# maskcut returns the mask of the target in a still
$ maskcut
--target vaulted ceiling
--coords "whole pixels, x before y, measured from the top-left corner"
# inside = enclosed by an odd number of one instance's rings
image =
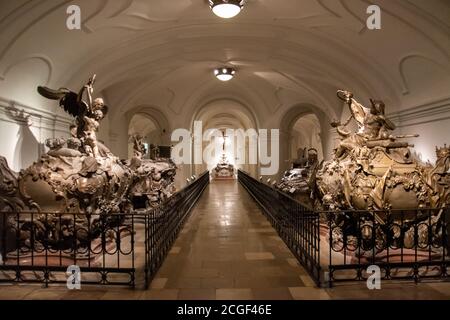
[[[284,113],[297,104],[304,103],[316,106],[331,118],[339,117],[342,107],[335,95],[336,89],[345,88],[364,98],[374,97],[384,99],[390,111],[411,107],[436,99],[448,97],[450,84],[450,3],[445,0],[391,0],[377,1],[355,0],[249,0],[241,14],[230,20],[219,18],[212,14],[205,0],[81,0],[76,3],[81,7],[82,31],[71,31],[66,28],[66,9],[73,1],[61,0],[0,0],[0,96],[57,112],[55,105],[39,97],[35,91],[36,85],[43,84],[53,87],[66,86],[77,90],[93,72],[97,74],[96,91],[102,93],[111,107],[111,119],[119,118],[127,112],[145,104],[159,110],[169,119],[174,119],[173,127],[186,125],[202,107],[224,99],[232,99],[242,105],[241,113],[249,113],[245,120],[276,126]],[[368,30],[366,26],[367,8],[373,2],[382,8],[382,30]],[[236,78],[227,83],[217,81],[211,70],[224,64],[236,67]],[[218,107],[217,114],[223,114],[223,107]]]

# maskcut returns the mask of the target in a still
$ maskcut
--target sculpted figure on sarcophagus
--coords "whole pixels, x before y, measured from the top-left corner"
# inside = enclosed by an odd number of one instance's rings
[[[338,97],[343,100],[350,110],[350,118],[343,124],[337,121],[332,123],[340,137],[340,142],[334,153],[333,159],[325,162],[317,173],[318,209],[335,211],[335,224],[343,227],[339,230],[351,230],[350,226],[358,225],[369,230],[374,223],[383,226],[389,221],[402,220],[401,225],[410,227],[424,219],[429,220],[423,223],[439,228],[443,210],[438,210],[430,217],[416,210],[422,208],[442,208],[450,204],[449,192],[450,188],[449,181],[450,174],[449,170],[450,152],[447,146],[436,149],[437,161],[435,166],[425,165],[413,157],[411,151],[412,145],[403,139],[416,137],[419,135],[393,135],[395,125],[385,116],[385,106],[382,101],[370,100],[371,106],[366,108],[354,98],[351,92],[339,90]],[[414,233],[408,229],[397,232],[386,230],[381,233],[404,234],[403,243],[413,242]],[[374,213],[375,222],[360,213],[352,214],[353,209]],[[356,132],[346,129],[351,120],[356,122],[358,128]],[[420,241],[428,242],[426,228],[419,234]],[[389,210],[402,209],[402,214],[392,213],[388,215]],[[439,238],[441,234],[436,231],[435,236]]]
[[[440,152],[436,168],[424,165],[412,157],[409,143],[401,140],[408,138],[416,137],[419,135],[392,135],[395,126],[385,115],[384,111],[385,107],[383,102],[371,100],[371,108],[366,108],[354,99],[352,93],[345,91],[338,91],[338,96],[347,104],[351,111],[351,117],[342,125],[338,122],[332,122],[341,138],[340,143],[336,149],[332,160],[325,162],[318,174],[317,181],[323,200],[323,207],[335,209],[403,209],[425,207],[437,207],[443,205],[446,201],[444,194],[437,195],[438,191],[427,176],[435,172],[440,172],[444,169],[437,169],[447,156],[444,151]],[[347,131],[346,127],[353,118],[359,127],[357,132]]]
[[[168,159],[150,160],[142,159],[142,148],[129,160],[119,160],[97,137],[98,127],[109,110],[102,98],[93,98],[95,74],[87,82],[77,93],[65,88],[55,90],[44,87],[38,87],[38,92],[46,98],[59,101],[59,105],[76,120],[70,127],[70,137],[65,139],[61,138],[48,139],[44,142],[50,150],[29,167],[16,174],[10,170],[4,158],[0,158],[0,211],[7,215],[7,219],[0,219],[2,223],[6,220],[8,234],[20,235],[18,247],[40,246],[45,239],[46,244],[58,248],[81,246],[87,246],[100,234],[102,229],[115,225],[120,226],[124,223],[122,213],[129,213],[136,209],[134,201],[137,185],[141,194],[152,194],[152,199],[144,204],[144,208],[150,209],[161,203],[175,191],[173,182],[176,168]],[[34,212],[34,216],[23,214],[19,212]],[[15,239],[13,247],[18,246]],[[6,247],[2,244],[2,251]]]

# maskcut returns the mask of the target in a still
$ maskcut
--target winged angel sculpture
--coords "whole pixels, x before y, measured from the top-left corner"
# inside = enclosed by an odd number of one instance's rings
[[[122,160],[112,154],[108,148],[96,138],[101,120],[108,114],[108,109],[102,98],[93,99],[95,76],[94,74],[77,93],[64,87],[55,90],[41,86],[37,87],[38,92],[46,98],[59,101],[59,105],[76,120],[70,128],[71,137],[67,139],[61,138],[46,139],[45,144],[50,150],[30,166],[17,174],[10,170],[4,157],[0,157],[0,215],[0,230],[6,230],[6,234],[0,238],[0,252],[8,259],[17,254],[24,259],[32,251],[39,250],[45,244],[54,249],[64,249],[87,248],[98,245],[102,234],[106,235],[108,229],[113,226],[117,232],[112,238],[108,236],[107,245],[114,245],[114,238],[119,239],[130,230],[123,213],[133,212],[143,202],[143,210],[158,205],[174,192],[174,178],[176,167],[173,163],[134,158],[130,160]],[[63,256],[69,256],[74,252],[64,251]],[[32,212],[36,215],[25,214],[21,216],[20,212]],[[96,259],[96,253],[89,258]]]
[[[93,100],[92,96],[96,75],[93,75],[86,84],[81,89],[78,94],[66,88],[60,88],[56,90],[41,86],[38,87],[38,92],[43,96],[49,99],[55,100],[59,100],[59,105],[68,113],[76,118],[76,126],[71,129],[72,137],[80,140],[83,151],[87,154],[96,158],[100,156],[106,156],[110,154],[109,149],[105,147],[102,143],[97,140],[96,133],[99,127],[99,123],[106,115],[108,111],[108,107],[104,103],[103,98],[97,98]],[[88,100],[83,100],[85,95]]]

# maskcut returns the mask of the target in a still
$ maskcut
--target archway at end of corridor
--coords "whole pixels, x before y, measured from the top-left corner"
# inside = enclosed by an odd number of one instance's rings
[[[208,102],[196,110],[192,119],[191,126],[193,133],[195,124],[200,122],[204,134],[202,142],[194,141],[192,148],[193,154],[202,152],[202,156],[209,144],[214,143],[213,131],[210,129],[215,129],[222,133],[223,136],[219,138],[223,146],[214,156],[209,163],[205,162],[205,157],[202,157],[202,164],[193,164],[191,167],[191,174],[198,175],[207,170],[212,171],[222,159],[222,155],[225,155],[226,161],[233,166],[236,172],[240,169],[250,173],[255,176],[258,174],[259,168],[258,163],[250,163],[249,158],[252,153],[257,155],[257,145],[250,143],[249,139],[242,136],[249,130],[258,130],[258,126],[256,118],[251,109],[241,102],[233,99],[216,99]],[[233,129],[233,136],[228,136],[226,132]],[[239,144],[238,141],[244,141],[244,144]],[[242,155],[245,157],[238,157]]]

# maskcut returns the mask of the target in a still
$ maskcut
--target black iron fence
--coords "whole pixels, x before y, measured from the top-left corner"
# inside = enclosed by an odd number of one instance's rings
[[[176,193],[158,208],[139,213],[106,215],[98,214],[68,214],[33,212],[0,212],[0,282],[33,282],[42,283],[46,286],[53,283],[75,284],[80,276],[82,284],[118,285],[135,286],[137,277],[141,272],[145,273],[142,279],[147,287],[150,280],[157,270],[193,206],[209,182],[209,176],[207,172],[188,186]]]
[[[313,279],[319,286],[321,279],[320,252],[320,222],[319,217],[310,210],[289,196],[253,178],[246,173],[238,170],[238,180],[260,206],[263,210],[263,212],[281,237],[299,261],[305,268]]]
[[[209,183],[209,172],[205,172],[195,181],[182,190],[171,197],[166,204],[155,209],[146,216],[145,226],[145,285],[148,286],[170,249],[184,223],[188,217],[191,210],[201,195],[203,191]]]
[[[335,211],[319,212],[308,208],[289,196],[276,189],[253,178],[240,170],[238,176],[240,182],[260,206],[265,214],[281,237],[318,285],[324,284],[331,285],[336,282],[366,280],[378,269],[380,278],[385,280],[396,279],[412,280],[416,282],[428,278],[449,279],[450,269],[449,243],[448,239],[450,214],[450,208],[405,210],[359,211]]]
[[[319,212],[325,219],[322,228],[327,235],[329,245],[328,268],[330,283],[351,280],[367,280],[372,274],[374,265],[379,268],[380,278],[385,280],[398,279],[408,279],[417,282],[422,279],[433,278],[448,279],[450,272],[450,264],[448,234],[450,212],[449,208],[435,209],[363,211]]]

